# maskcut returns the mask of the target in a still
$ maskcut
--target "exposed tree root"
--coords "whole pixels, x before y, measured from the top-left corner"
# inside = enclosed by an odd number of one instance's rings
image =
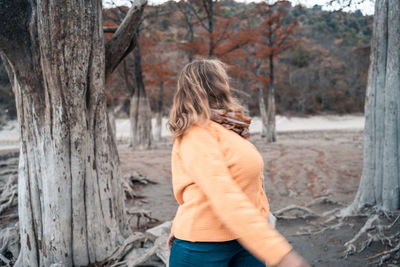
[[[169,252],[167,251],[167,255],[166,256],[165,250],[167,250],[166,242],[168,237],[166,236],[162,236],[158,238],[157,238],[153,246],[148,249],[145,250],[143,254],[138,256],[135,252],[136,251],[131,251],[131,253],[126,256],[126,261],[121,263],[126,263],[128,267],[131,267],[143,264],[147,261],[149,261],[152,257],[156,256],[162,260],[167,267],[168,265]]]
[[[144,185],[153,184],[157,184],[157,182],[152,181],[143,175],[137,172],[133,172],[132,174],[125,175],[123,178],[123,188],[125,192],[126,197],[131,199],[135,198],[139,198],[142,196],[139,196],[135,193],[134,188],[135,184],[140,184]]]
[[[145,234],[138,232],[134,233],[133,235],[126,239],[122,246],[115,251],[111,256],[101,263],[104,266],[114,267],[121,266],[135,266],[143,264],[150,266],[161,264],[160,259],[167,267],[169,260],[169,252],[166,243],[172,222],[167,222],[147,230]],[[152,262],[159,264],[148,264]]]
[[[357,252],[356,242],[364,235],[367,235],[368,238],[362,243],[360,248],[358,252],[361,252],[371,245],[374,242],[379,242],[384,245],[386,242],[391,248],[393,245],[393,241],[398,241],[399,233],[392,235],[388,236],[385,232],[391,229],[399,220],[400,216],[398,216],[393,222],[386,225],[382,223],[382,221],[379,214],[372,213],[368,219],[363,226],[355,236],[344,245],[346,249],[343,255],[346,257]],[[383,213],[385,217],[391,215],[388,213]],[[377,209],[373,209],[374,213]]]
[[[18,222],[14,225],[15,226],[5,228],[0,231],[0,256],[1,254],[0,260],[4,262],[7,266],[12,266],[13,260],[17,260],[20,249],[19,244],[20,240]],[[12,255],[11,260],[5,257],[6,253],[11,253]]]
[[[0,187],[0,215],[6,210],[10,209],[12,207],[16,207],[17,205],[17,199],[16,197],[18,193],[17,176],[15,175],[11,175],[6,178],[6,183],[5,185]]]
[[[139,247],[140,243],[145,241],[145,236],[144,234],[140,232],[135,232],[126,239],[121,246],[114,251],[114,253],[103,262],[103,266],[113,266],[119,262],[135,247]]]
[[[332,214],[330,213],[335,213],[340,209],[334,209],[330,211],[321,215],[313,211],[309,208],[308,207],[319,204],[320,205],[325,204],[329,204],[338,205],[338,202],[332,200],[325,196],[314,199],[305,206],[291,205],[290,205],[272,213],[279,219],[284,219],[288,220],[293,219],[303,219],[321,217],[327,217],[325,216]],[[303,212],[303,214],[302,215],[292,216],[285,216],[281,214],[283,214],[290,211],[294,211],[292,210],[298,210]]]
[[[357,251],[355,242],[364,234],[368,231],[375,228],[377,226],[373,225],[374,222],[379,220],[379,215],[376,214],[374,215],[368,219],[364,225],[359,231],[351,240],[347,241],[344,245],[346,249],[345,253],[344,251],[345,257],[346,257],[356,252]]]
[[[380,266],[384,264],[387,261],[394,255],[392,254],[398,253],[398,252],[400,249],[400,242],[398,242],[398,244],[392,249],[388,251],[385,251],[381,253],[379,253],[373,256],[372,258],[375,258],[380,257],[379,261],[376,263]]]
[[[5,182],[5,184],[0,184],[0,223],[3,227],[0,231],[0,265],[5,264],[5,266],[12,266],[17,258],[20,250],[19,244],[20,240],[18,224],[18,212],[17,207],[18,203],[18,178],[15,172],[17,168],[17,162],[13,157],[1,163],[8,167],[2,172],[6,174],[1,182]]]
[[[0,205],[0,214],[4,213],[2,212],[8,209],[12,206],[13,206],[13,203],[15,199],[15,195],[16,197],[17,193],[13,192],[11,196],[10,196],[8,201],[5,203]]]
[[[1,254],[0,255],[0,260],[4,262],[6,265],[6,266],[10,266],[10,260],[6,258],[6,257]]]
[[[158,222],[159,220],[151,216],[151,212],[143,209],[139,207],[134,207],[127,210],[127,212],[128,215],[136,216],[137,217],[137,221],[136,226],[138,229],[140,226],[140,220],[142,217],[147,219],[149,221],[147,221],[148,223],[153,222]]]
[[[305,207],[300,206],[296,205],[290,205],[277,211],[273,213],[276,218],[279,219],[283,219],[287,220],[294,219],[302,219],[319,217],[320,215],[317,214],[311,210]],[[286,212],[295,210],[298,210],[303,212],[303,214],[302,215],[292,216],[287,216],[281,214],[283,214]]]
[[[338,205],[339,203],[335,201],[334,201],[329,198],[325,196],[321,197],[320,197],[313,200],[309,203],[308,202],[307,207],[312,206],[318,204],[329,204]]]
[[[306,235],[315,235],[323,233],[328,230],[336,230],[343,226],[348,225],[346,221],[350,218],[367,217],[365,222],[356,235],[344,244],[345,249],[344,256],[346,258],[350,255],[361,252],[368,248],[374,242],[378,242],[385,246],[389,246],[390,249],[375,255],[371,258],[379,258],[377,264],[381,265],[385,263],[396,255],[398,256],[400,249],[400,232],[391,235],[389,231],[400,222],[400,216],[398,213],[385,210],[380,207],[372,207],[368,209],[361,209],[351,205],[345,208],[335,208],[319,214],[308,208],[294,205],[290,205],[273,213],[279,219],[300,219],[315,218],[318,222],[308,222],[312,227],[308,226],[304,227],[294,234],[295,236]],[[323,204],[339,204],[325,197],[313,200],[306,206],[308,207]],[[292,211],[301,211],[303,214],[291,216],[285,214]],[[385,222],[390,220],[390,224]]]

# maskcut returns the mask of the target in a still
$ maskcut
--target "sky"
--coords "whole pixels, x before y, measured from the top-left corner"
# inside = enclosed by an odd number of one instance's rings
[[[354,2],[350,8],[345,8],[344,11],[354,11],[360,9],[364,15],[373,15],[374,11],[374,0],[352,0]],[[317,4],[322,6],[324,10],[334,10],[340,8],[340,4],[334,4],[331,6],[328,4],[331,0],[290,0],[294,5],[301,4],[308,7],[312,7]],[[118,5],[125,5],[130,6],[130,0],[113,0]],[[165,2],[165,0],[148,0],[150,5],[159,4]],[[110,7],[110,0],[103,0],[104,6],[106,7]],[[235,0],[241,2],[259,2],[259,0]],[[348,2],[348,0],[341,0],[341,2]]]

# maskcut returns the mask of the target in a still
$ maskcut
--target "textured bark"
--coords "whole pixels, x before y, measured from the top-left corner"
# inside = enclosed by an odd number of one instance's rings
[[[130,116],[131,125],[130,138],[130,146],[136,149],[147,149],[151,147],[152,141],[152,124],[151,126],[152,115],[149,102],[144,91],[143,91],[136,87],[135,94],[131,97]]]
[[[276,140],[276,133],[275,124],[276,126],[275,118],[276,114],[274,84],[274,64],[273,59],[274,55],[272,53],[269,57],[269,66],[270,64],[269,73],[269,88],[268,93],[267,118],[267,122],[266,126],[267,130],[266,135],[266,140],[268,143],[277,141]]]
[[[400,38],[400,2],[395,0],[376,1],[375,8],[374,25],[367,90],[367,96],[365,110],[366,121],[364,143],[364,158],[362,175],[358,191],[354,201],[350,208],[357,210],[367,205],[375,205],[386,210],[392,210],[400,208],[400,173],[400,115],[399,111],[400,101],[400,52],[399,48]]]
[[[213,36],[214,30],[214,19],[215,21],[214,14],[214,0],[203,0],[202,2],[207,15],[208,24],[208,28],[207,28],[209,36],[209,46],[208,57],[210,57],[211,58],[214,54],[215,47],[214,34]]]
[[[267,125],[267,115],[265,103],[264,98],[263,89],[263,85],[259,81],[258,92],[259,108],[260,112],[262,125],[262,129],[261,136],[265,138],[267,135],[268,130]]]
[[[108,110],[108,117],[111,129],[112,134],[115,140],[116,140],[116,121],[114,112],[114,108],[112,105],[112,109]]]
[[[156,120],[155,129],[155,139],[156,141],[160,141],[162,136],[162,119],[163,109],[164,95],[165,97],[164,90],[164,83],[162,80],[160,83],[159,94],[157,104]]]
[[[249,79],[247,75],[245,75],[245,76],[242,80],[244,97],[242,103],[246,110],[249,111],[249,100],[250,96],[249,91]]]
[[[276,111],[275,102],[274,89],[273,85],[270,85],[268,92],[267,113],[267,121],[265,126],[262,127],[266,127],[266,140],[268,143],[277,141],[276,140],[276,128],[275,130],[276,121],[275,123]]]
[[[154,135],[155,141],[160,141],[162,138],[162,114],[161,112],[157,112],[156,115],[155,132],[155,137]]]
[[[153,140],[152,133],[152,115],[149,102],[147,97],[143,80],[141,61],[140,46],[138,45],[134,50],[134,65],[136,86],[135,91],[131,99],[130,110],[130,120],[131,124],[130,139],[130,146],[136,149],[145,149],[150,148]]]
[[[16,266],[48,266],[54,263],[60,263],[66,266],[79,265],[88,265],[105,259],[122,243],[124,235],[128,233],[125,211],[118,154],[108,121],[105,99],[105,54],[101,12],[101,2],[92,0],[34,1],[7,0],[2,4],[0,15],[0,24],[4,30],[0,34],[0,49],[2,59],[6,66],[15,95],[20,129],[21,141],[18,184],[18,196],[21,249]],[[10,24],[6,17],[14,18],[15,23]]]

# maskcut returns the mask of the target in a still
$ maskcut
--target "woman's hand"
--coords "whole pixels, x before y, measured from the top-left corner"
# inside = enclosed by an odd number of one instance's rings
[[[169,250],[171,250],[172,244],[174,242],[175,238],[175,236],[171,233],[168,238],[167,240],[167,244],[166,244]]]
[[[293,250],[286,255],[285,255],[281,261],[277,266],[280,267],[310,267],[310,265],[299,255],[294,251]]]

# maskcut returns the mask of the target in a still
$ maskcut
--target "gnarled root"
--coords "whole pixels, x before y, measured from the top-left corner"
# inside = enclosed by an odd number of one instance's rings
[[[393,235],[388,235],[384,232],[391,229],[399,221],[400,215],[392,222],[388,224],[383,224],[379,214],[372,214],[368,219],[363,226],[355,236],[344,245],[346,249],[343,255],[346,257],[357,252],[356,242],[365,234],[369,237],[362,243],[361,247],[358,252],[360,252],[364,250],[368,247],[374,242],[379,242],[383,244],[387,243],[391,247],[393,247],[393,241],[399,242],[400,232]],[[389,259],[391,254],[396,252],[399,250],[398,245],[395,248],[383,253],[378,254],[374,257],[382,256],[381,260],[381,264],[385,261]],[[383,216],[389,216],[386,212]]]
[[[15,207],[16,209],[18,198],[17,200],[18,190],[18,179],[16,175],[9,175],[6,179],[5,178],[6,182],[4,185],[0,186],[0,216],[5,211]]]
[[[354,237],[350,240],[344,244],[344,245],[346,249],[345,253],[345,257],[352,254],[357,251],[355,243],[363,234],[370,230],[375,228],[375,226],[373,224],[374,222],[379,220],[379,215],[376,214],[374,215],[368,219],[364,225]]]
[[[102,266],[113,266],[118,263],[135,247],[139,247],[141,243],[145,241],[145,236],[143,233],[139,232],[135,232],[126,239],[121,246],[116,249],[113,254],[103,261]]]
[[[393,255],[393,254],[398,253],[398,252],[400,249],[400,242],[398,242],[398,244],[392,249],[388,251],[385,251],[381,253],[379,253],[373,256],[372,258],[380,257],[379,261],[377,262],[379,266],[383,265],[384,263],[390,259]],[[397,233],[398,236],[400,233]]]
[[[320,215],[317,214],[311,210],[305,207],[300,206],[296,205],[290,205],[286,207],[279,210],[275,212],[273,212],[274,216],[278,219],[287,219],[285,220],[294,219],[303,219],[319,217]],[[292,210],[298,210],[303,212],[303,214],[302,215],[292,216],[286,216],[281,214],[283,214],[290,211],[294,211]]]
[[[135,184],[147,185],[150,184],[157,184],[157,182],[152,181],[140,173],[138,172],[134,172],[131,174],[125,175],[122,182],[123,188],[125,192],[125,196],[132,199],[135,198],[140,198],[140,196],[136,195],[134,191],[134,188]]]
[[[149,221],[147,221],[148,223],[153,222],[158,222],[159,220],[151,216],[151,212],[143,209],[139,207],[134,207],[127,210],[127,212],[128,215],[136,216],[137,217],[137,221],[136,226],[138,229],[140,226],[140,220],[142,217],[147,219]]]
[[[19,253],[19,244],[20,240],[18,224],[18,213],[17,209],[18,201],[18,178],[16,174],[17,165],[18,159],[12,157],[0,162],[8,168],[2,170],[3,178],[0,182],[0,223],[3,227],[0,231],[0,266],[12,266]]]
[[[169,255],[170,253],[166,243],[169,235],[172,222],[166,222],[162,224],[147,230],[144,234],[140,232],[136,232],[128,238],[125,241],[111,256],[101,263],[101,266],[109,266],[113,267],[122,266],[137,266],[143,264],[147,266],[161,265],[160,259],[168,267]]]
[[[19,243],[20,242],[18,222],[12,227],[8,227],[0,231],[0,264],[1,266],[1,261],[7,265],[5,266],[11,266],[13,265],[13,261],[17,259],[19,252],[20,248]],[[12,253],[12,258],[8,255],[7,255],[9,258],[6,257],[6,253]]]

